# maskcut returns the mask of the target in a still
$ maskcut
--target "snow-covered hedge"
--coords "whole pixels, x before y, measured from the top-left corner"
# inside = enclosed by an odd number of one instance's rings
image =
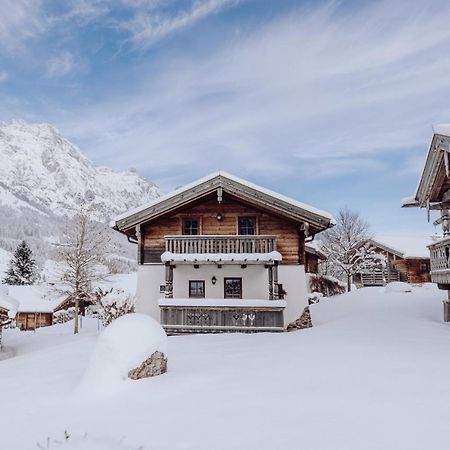
[[[121,289],[114,288],[107,291],[97,290],[96,297],[95,306],[104,327],[106,327],[114,320],[126,314],[135,312],[135,298]]]
[[[53,324],[62,324],[67,322],[73,319],[75,314],[75,309],[74,307],[70,307],[70,308],[57,311],[53,314]]]
[[[310,274],[309,286],[311,293],[321,293],[322,295],[327,297],[345,293],[346,289],[346,284],[333,277],[326,275],[320,275]]]

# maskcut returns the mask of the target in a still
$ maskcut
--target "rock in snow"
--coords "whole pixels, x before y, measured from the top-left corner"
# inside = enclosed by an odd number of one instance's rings
[[[167,355],[167,336],[159,323],[149,316],[143,314],[131,313],[114,320],[100,335],[97,341],[84,377],[79,387],[81,391],[97,393],[110,393],[128,377],[130,371],[139,367],[157,351]]]

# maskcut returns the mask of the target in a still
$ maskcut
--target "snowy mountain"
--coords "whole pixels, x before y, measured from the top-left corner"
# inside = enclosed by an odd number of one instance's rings
[[[78,148],[63,137],[55,128],[48,124],[29,124],[19,119],[8,123],[0,123],[0,205],[7,206],[17,211],[27,208],[49,215],[70,216],[81,199],[89,200],[97,213],[97,218],[105,221],[117,214],[151,200],[161,195],[157,186],[143,178],[133,170],[118,172],[106,167],[97,167],[82,154]]]
[[[118,172],[106,167],[97,167],[82,154],[78,148],[67,140],[53,127],[47,124],[29,124],[19,119],[8,123],[0,123],[0,214],[2,218],[0,226],[0,280],[10,255],[21,240],[25,240],[30,244],[40,267],[47,266],[54,258],[55,243],[66,225],[67,221],[76,211],[81,200],[88,200],[94,211],[92,218],[105,223],[105,232],[109,233],[111,241],[117,242],[117,254],[125,271],[130,265],[128,257],[134,262],[135,249],[123,236],[109,228],[108,222],[111,217],[147,202],[161,195],[159,188],[151,182],[146,180],[133,170]]]

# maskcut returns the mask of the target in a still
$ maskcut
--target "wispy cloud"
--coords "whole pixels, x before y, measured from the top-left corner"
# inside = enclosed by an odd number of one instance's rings
[[[150,45],[170,34],[193,25],[203,19],[211,15],[237,4],[239,0],[204,0],[196,1],[186,10],[177,11],[176,13],[165,13],[158,10],[159,2],[134,1],[130,2],[136,8],[136,12],[131,19],[119,22],[118,26],[126,31],[131,35],[130,40],[134,45],[143,48],[149,47]]]
[[[193,170],[196,175],[222,167],[239,173],[278,177],[295,174],[305,177],[340,175],[367,167],[368,160],[376,170],[384,170],[387,164],[375,162],[386,152],[401,152],[413,146],[425,145],[430,133],[430,122],[446,120],[437,113],[446,110],[448,101],[442,94],[450,88],[450,57],[448,50],[450,43],[450,4],[435,0],[433,4],[383,1],[369,4],[352,11],[341,10],[337,3],[300,9],[253,32],[241,35],[221,49],[201,58],[187,54],[172,55],[155,70],[153,66],[138,67],[142,74],[141,82],[128,88],[126,93],[66,116],[66,130],[79,141],[89,143],[89,149],[99,160],[105,158],[118,165],[133,164],[164,177]],[[311,171],[308,161],[313,154],[321,171]]]
[[[76,66],[76,62],[74,56],[70,52],[66,51],[54,57],[49,60],[46,74],[50,78],[61,77],[66,75],[72,72]]]
[[[3,70],[4,71],[0,71],[0,83],[2,83],[6,81],[7,81],[8,77],[8,73],[7,72]]]
[[[16,51],[22,49],[25,43],[32,38],[41,33],[45,30],[47,21],[42,13],[42,0],[2,0],[1,4],[0,23],[0,50],[8,52]]]

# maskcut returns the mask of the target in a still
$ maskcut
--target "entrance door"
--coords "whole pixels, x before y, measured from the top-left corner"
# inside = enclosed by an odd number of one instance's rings
[[[224,298],[236,298],[241,299],[242,297],[242,278],[224,278]]]

